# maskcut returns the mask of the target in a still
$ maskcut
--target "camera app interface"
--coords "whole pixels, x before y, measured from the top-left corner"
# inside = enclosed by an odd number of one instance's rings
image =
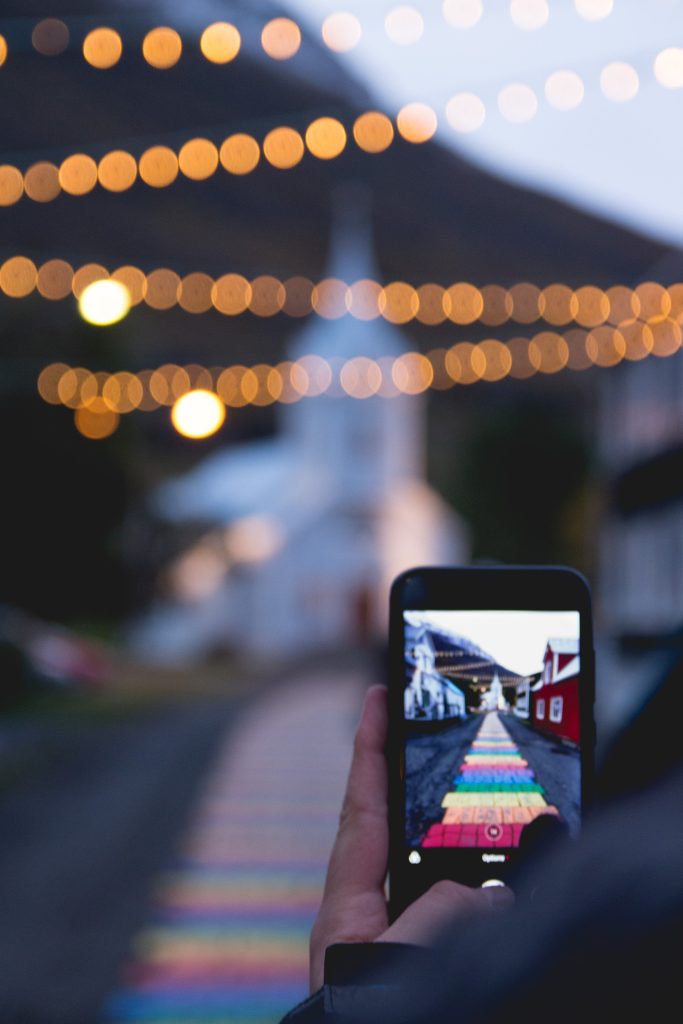
[[[580,822],[580,682],[579,613],[571,611],[484,611],[404,611],[405,667],[406,840],[411,862],[419,863],[420,851],[440,847],[477,848],[487,852],[520,847],[526,828],[560,827],[575,835]],[[493,856],[483,859],[502,860],[508,857]]]

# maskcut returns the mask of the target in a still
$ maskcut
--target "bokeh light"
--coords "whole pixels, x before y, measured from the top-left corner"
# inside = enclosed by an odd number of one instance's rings
[[[102,387],[102,398],[109,409],[121,414],[127,414],[140,406],[143,396],[143,387],[137,376],[128,372],[123,371],[110,375]]]
[[[454,95],[448,102],[446,108],[446,116],[451,126],[457,131],[464,133],[469,133],[477,130],[484,123],[486,116],[486,108],[480,97],[470,92],[464,92]]]
[[[54,363],[45,367],[39,375],[37,382],[37,389],[40,396],[46,403],[56,405],[62,405],[58,390],[59,381],[69,369],[68,365],[61,363]]]
[[[618,329],[608,325],[604,325],[595,328],[586,335],[586,349],[588,356],[592,363],[603,368],[612,367],[621,362],[625,355],[626,345],[624,337]]]
[[[112,435],[119,426],[120,416],[109,408],[101,397],[95,396],[86,404],[76,409],[74,415],[75,425],[80,434],[90,440],[102,440]]]
[[[350,297],[350,290],[344,281],[334,278],[328,278],[319,282],[313,289],[311,299],[313,308],[318,315],[325,319],[337,319],[345,315],[349,311]]]
[[[682,337],[681,327],[676,321],[667,316],[656,316],[648,319],[647,324],[652,334],[653,343],[652,354],[659,357],[667,357],[673,355],[680,349]]]
[[[603,19],[610,15],[613,9],[614,0],[574,0],[574,5],[577,12],[580,16],[589,21],[598,21]]]
[[[410,285],[404,282],[397,281],[389,284],[381,290],[379,298],[379,309],[384,319],[395,324],[405,324],[414,318],[419,308],[419,298],[415,289]]]
[[[212,287],[212,301],[215,308],[220,312],[227,315],[237,315],[243,313],[250,305],[252,294],[252,288],[247,279],[237,274],[227,274],[219,278]]]
[[[397,389],[402,393],[412,395],[420,394],[431,386],[434,374],[432,364],[426,356],[418,352],[407,352],[395,359],[392,368],[392,379]]]
[[[512,364],[512,358],[507,346],[497,339],[487,339],[477,344],[478,351],[485,361],[485,367],[482,374],[482,379],[491,382],[496,382],[501,380],[509,374]]]
[[[164,268],[158,268],[150,273],[147,277],[147,286],[145,301],[148,306],[157,310],[166,310],[172,308],[177,302],[180,289],[180,278],[174,271]]]
[[[283,310],[287,315],[294,317],[306,317],[312,310],[312,300],[313,282],[304,276],[294,276],[284,281],[285,295]]]
[[[201,314],[212,308],[212,292],[214,281],[209,275],[199,272],[187,274],[181,281],[178,302],[181,308],[192,314]]]
[[[226,22],[217,22],[205,28],[200,39],[200,48],[204,57],[212,63],[221,64],[229,63],[238,55],[241,45],[240,33],[234,25]]]
[[[533,31],[542,27],[547,23],[550,13],[547,0],[511,0],[510,7],[510,15],[514,24],[519,28],[528,31]]]
[[[297,362],[304,371],[308,380],[306,395],[310,397],[317,397],[327,392],[331,387],[333,378],[332,369],[329,363],[323,357],[313,354],[302,356]]]
[[[261,34],[261,42],[263,49],[270,58],[277,60],[286,60],[291,58],[299,51],[301,44],[301,33],[297,24],[289,18],[279,17],[268,22],[264,27]]]
[[[93,282],[84,289],[78,301],[79,314],[89,323],[98,326],[106,326],[114,324],[124,318],[130,310],[131,304],[129,291],[122,282],[108,279]]]
[[[436,114],[429,105],[418,102],[406,104],[399,112],[396,120],[399,133],[406,141],[416,144],[427,142],[435,134],[438,124]]]
[[[660,52],[654,60],[654,73],[657,80],[664,88],[674,89],[683,88],[683,50],[679,47],[670,47]]]
[[[380,153],[387,149],[392,143],[394,136],[394,129],[391,121],[383,112],[369,111],[359,116],[354,123],[353,130],[354,139],[358,147],[368,153]]]
[[[37,202],[48,202],[54,199],[60,193],[59,170],[53,163],[46,161],[40,161],[29,167],[24,176],[24,189],[29,198]]]
[[[225,139],[220,147],[219,156],[220,161],[225,170],[236,175],[242,175],[250,173],[258,164],[260,157],[260,148],[258,142],[250,135],[243,133],[236,133]]]
[[[335,52],[347,52],[355,47],[361,39],[362,31],[359,19],[349,12],[335,12],[326,17],[322,25],[321,33],[323,40],[328,47]]]
[[[580,372],[589,368],[594,365],[587,351],[586,345],[587,331],[578,328],[574,328],[564,333],[564,339],[567,344],[568,350],[567,368],[571,370]]]
[[[285,290],[281,281],[270,275],[260,275],[251,282],[251,293],[249,301],[249,310],[257,316],[266,317],[274,316],[283,309],[285,299]]]
[[[164,70],[175,66],[180,59],[182,52],[182,41],[180,36],[174,29],[167,27],[157,27],[148,32],[143,41],[142,50],[144,58],[152,67]]]
[[[245,406],[247,401],[243,394],[241,386],[242,379],[247,372],[247,368],[241,365],[237,365],[224,369],[218,377],[216,385],[216,390],[223,403],[227,406],[238,408]]]
[[[369,321],[380,317],[380,298],[382,289],[378,282],[367,279],[362,279],[353,283],[348,290],[348,310],[355,318],[364,321]]]
[[[546,80],[544,90],[547,102],[558,111],[570,111],[576,109],[584,99],[585,90],[583,81],[577,73],[564,69],[552,73]]]
[[[34,49],[39,53],[45,56],[55,56],[64,52],[69,44],[70,35],[68,27],[62,20],[54,18],[47,18],[38,22],[32,32],[31,38]]]
[[[578,309],[578,302],[572,289],[565,285],[559,284],[553,284],[544,288],[539,297],[539,312],[541,317],[551,324],[557,326],[566,325],[574,319]]]
[[[39,268],[37,278],[37,290],[42,297],[48,300],[62,300],[71,294],[74,273],[71,265],[66,261],[59,259],[54,259],[46,262]]]
[[[351,397],[358,399],[366,399],[374,395],[379,391],[382,381],[382,372],[376,361],[359,355],[345,362],[340,371],[340,383],[343,390]]]
[[[122,283],[128,289],[130,305],[138,305],[145,297],[147,290],[147,280],[145,274],[138,268],[133,266],[125,265],[116,269],[111,275],[112,280]]]
[[[633,362],[640,361],[651,354],[654,344],[653,332],[649,326],[636,318],[631,318],[620,323],[617,327],[625,343],[624,358]]]
[[[98,176],[100,183],[106,190],[117,193],[127,190],[134,184],[137,176],[137,162],[131,154],[122,150],[116,150],[105,155],[100,161],[98,167]]]
[[[671,309],[671,297],[667,289],[654,281],[646,281],[638,285],[633,292],[638,304],[638,314],[641,319],[648,321],[652,318],[659,317],[667,317]]]
[[[600,86],[604,96],[609,100],[615,102],[626,102],[632,99],[637,95],[639,88],[639,78],[636,70],[629,64],[622,62],[613,62],[604,67],[600,76]]]
[[[486,285],[481,290],[483,308],[479,318],[484,325],[491,326],[498,326],[510,320],[513,308],[513,302],[508,290],[498,285]]]
[[[387,36],[394,44],[404,46],[414,44],[422,37],[424,30],[424,21],[419,11],[412,6],[402,5],[393,9],[386,15],[384,23]]]
[[[155,188],[167,187],[177,179],[179,167],[178,159],[174,151],[167,146],[159,145],[148,148],[139,158],[139,170],[140,178],[149,186]]]
[[[0,290],[12,298],[24,298],[35,290],[37,279],[37,268],[31,259],[21,256],[15,256],[6,260],[0,268]]]
[[[535,93],[531,87],[522,83],[512,83],[499,90],[497,101],[500,113],[508,121],[515,124],[521,124],[532,120],[538,110],[538,101]]]
[[[8,50],[7,43],[5,37],[0,34],[0,67],[3,66],[7,58]]]
[[[284,126],[271,130],[266,136],[263,142],[263,153],[270,164],[279,169],[290,169],[300,162],[304,154],[304,143],[299,133],[291,128]]]
[[[86,61],[92,66],[99,69],[109,69],[118,63],[122,54],[122,43],[120,35],[113,29],[106,27],[99,27],[89,32],[86,36],[83,43],[83,55]]]
[[[9,206],[14,204],[22,197],[24,190],[24,181],[23,176],[19,170],[12,165],[2,165],[0,168],[0,206]]]
[[[468,282],[460,282],[451,286],[445,291],[443,299],[444,310],[448,318],[455,323],[461,325],[471,324],[479,318],[483,309],[483,298],[478,288]]]
[[[544,331],[535,335],[529,343],[529,360],[536,370],[545,374],[556,374],[567,366],[569,353],[567,343],[562,336],[554,332]]]
[[[510,372],[510,376],[516,379],[522,380],[527,379],[534,375],[537,371],[535,366],[531,361],[529,352],[530,342],[528,338],[516,336],[508,340],[507,345],[511,360]]]
[[[605,292],[601,289],[594,286],[581,286],[575,293],[577,307],[574,318],[580,325],[587,327],[594,327],[604,323],[610,316],[610,302]]]
[[[178,157],[178,161],[180,169],[184,175],[192,180],[199,181],[205,180],[215,173],[219,163],[218,150],[214,143],[205,138],[195,138],[182,145]]]
[[[440,285],[433,283],[426,283],[417,288],[418,308],[415,316],[418,321],[427,325],[434,325],[442,323],[448,318],[444,306],[445,289]]]
[[[59,167],[58,178],[60,186],[66,193],[77,196],[85,195],[95,188],[98,178],[98,171],[97,164],[93,158],[85,154],[77,153],[66,158]]]
[[[484,354],[473,344],[469,342],[459,342],[447,350],[445,358],[446,371],[456,384],[470,384],[480,380],[486,369],[486,360]]]
[[[509,292],[513,304],[512,313],[512,319],[519,323],[527,324],[532,323],[539,319],[540,313],[540,289],[536,286],[527,282],[520,282],[510,287]]]
[[[86,288],[95,281],[102,280],[110,277],[107,270],[103,265],[92,263],[88,263],[83,265],[74,271],[72,282],[72,291],[75,297],[79,299]]]
[[[329,117],[321,117],[312,122],[308,127],[305,134],[306,145],[311,153],[318,158],[328,160],[339,156],[346,146],[347,137],[345,128],[337,119]]]
[[[226,418],[226,408],[220,398],[213,392],[202,389],[198,389],[187,392],[179,397],[173,405],[171,413],[171,420],[174,427],[182,436],[193,439],[202,439],[212,435],[219,430]]]
[[[443,15],[446,21],[451,25],[457,28],[471,28],[479,22],[483,13],[483,7],[482,0],[444,0],[442,7]]]
[[[606,296],[609,306],[608,320],[614,325],[618,325],[639,315],[640,309],[640,303],[632,289],[618,284],[607,289]]]

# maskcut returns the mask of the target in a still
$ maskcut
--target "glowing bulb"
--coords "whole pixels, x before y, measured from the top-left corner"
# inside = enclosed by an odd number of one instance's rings
[[[212,435],[221,427],[225,419],[226,413],[225,406],[221,400],[215,393],[202,389],[195,389],[187,392],[177,399],[172,408],[171,417],[174,428],[183,436],[195,439],[201,439]]]
[[[424,24],[422,16],[415,8],[407,6],[399,6],[388,13],[385,19],[385,31],[390,40],[398,45],[411,45],[420,39],[424,30]]]
[[[362,33],[360,22],[353,14],[346,12],[337,12],[328,16],[322,24],[322,36],[325,43],[330,49],[336,52],[346,52],[354,48],[360,40]]]
[[[109,279],[95,281],[88,285],[83,291],[79,299],[78,307],[81,315],[87,322],[99,326],[106,326],[116,323],[125,317],[130,309],[131,303],[130,294],[126,286],[120,282]]]
[[[667,88],[674,89],[683,87],[683,49],[676,47],[670,47],[660,52],[655,59],[654,66],[655,76],[660,84]]]
[[[603,68],[600,78],[600,84],[602,91],[606,98],[614,102],[626,102],[635,97],[639,89],[639,78],[637,72],[631,65],[621,62],[613,62]]]
[[[524,30],[533,31],[543,26],[548,20],[550,11],[546,0],[511,0],[510,11],[511,17],[516,26]]]
[[[457,131],[464,133],[474,132],[483,124],[486,114],[485,106],[480,97],[473,93],[458,93],[449,100],[446,108],[447,118],[452,127]]]
[[[574,5],[578,14],[586,20],[591,21],[596,21],[601,20],[608,16],[612,12],[613,6],[613,0],[574,0]]]
[[[444,0],[442,9],[445,20],[450,24],[457,28],[469,28],[478,23],[482,16],[483,12],[482,0]]]

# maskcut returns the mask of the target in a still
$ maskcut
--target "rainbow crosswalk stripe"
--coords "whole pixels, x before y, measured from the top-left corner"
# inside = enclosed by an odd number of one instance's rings
[[[206,783],[178,855],[155,885],[149,923],[136,937],[120,988],[108,999],[103,1019],[121,1024],[273,1024],[308,993],[308,935],[319,904],[327,860],[336,829],[351,740],[350,728],[357,713],[358,689],[330,681],[324,687],[299,685],[255,707],[253,716],[226,745]]]
[[[431,825],[421,843],[421,847],[514,847],[519,845],[522,829],[541,814],[558,814],[558,809],[546,801],[544,789],[537,781],[533,771],[519,750],[496,712],[488,712],[453,782],[453,789],[446,793],[441,804],[444,811],[442,822]]]

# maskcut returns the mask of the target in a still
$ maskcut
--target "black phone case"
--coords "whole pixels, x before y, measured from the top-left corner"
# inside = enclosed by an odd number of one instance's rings
[[[389,863],[389,908],[392,921],[409,904],[439,879],[448,878],[470,885],[479,885],[492,878],[508,881],[520,864],[516,853],[504,867],[483,863],[481,850],[454,848],[417,871],[408,863],[405,836],[405,741],[404,707],[405,671],[403,610],[577,610],[580,616],[580,662],[581,808],[584,815],[590,804],[593,792],[595,732],[593,711],[594,701],[594,657],[590,591],[587,581],[576,571],[563,567],[512,566],[472,568],[416,568],[403,573],[395,581],[391,589],[388,674],[389,702],[389,734],[388,743],[390,840]]]

